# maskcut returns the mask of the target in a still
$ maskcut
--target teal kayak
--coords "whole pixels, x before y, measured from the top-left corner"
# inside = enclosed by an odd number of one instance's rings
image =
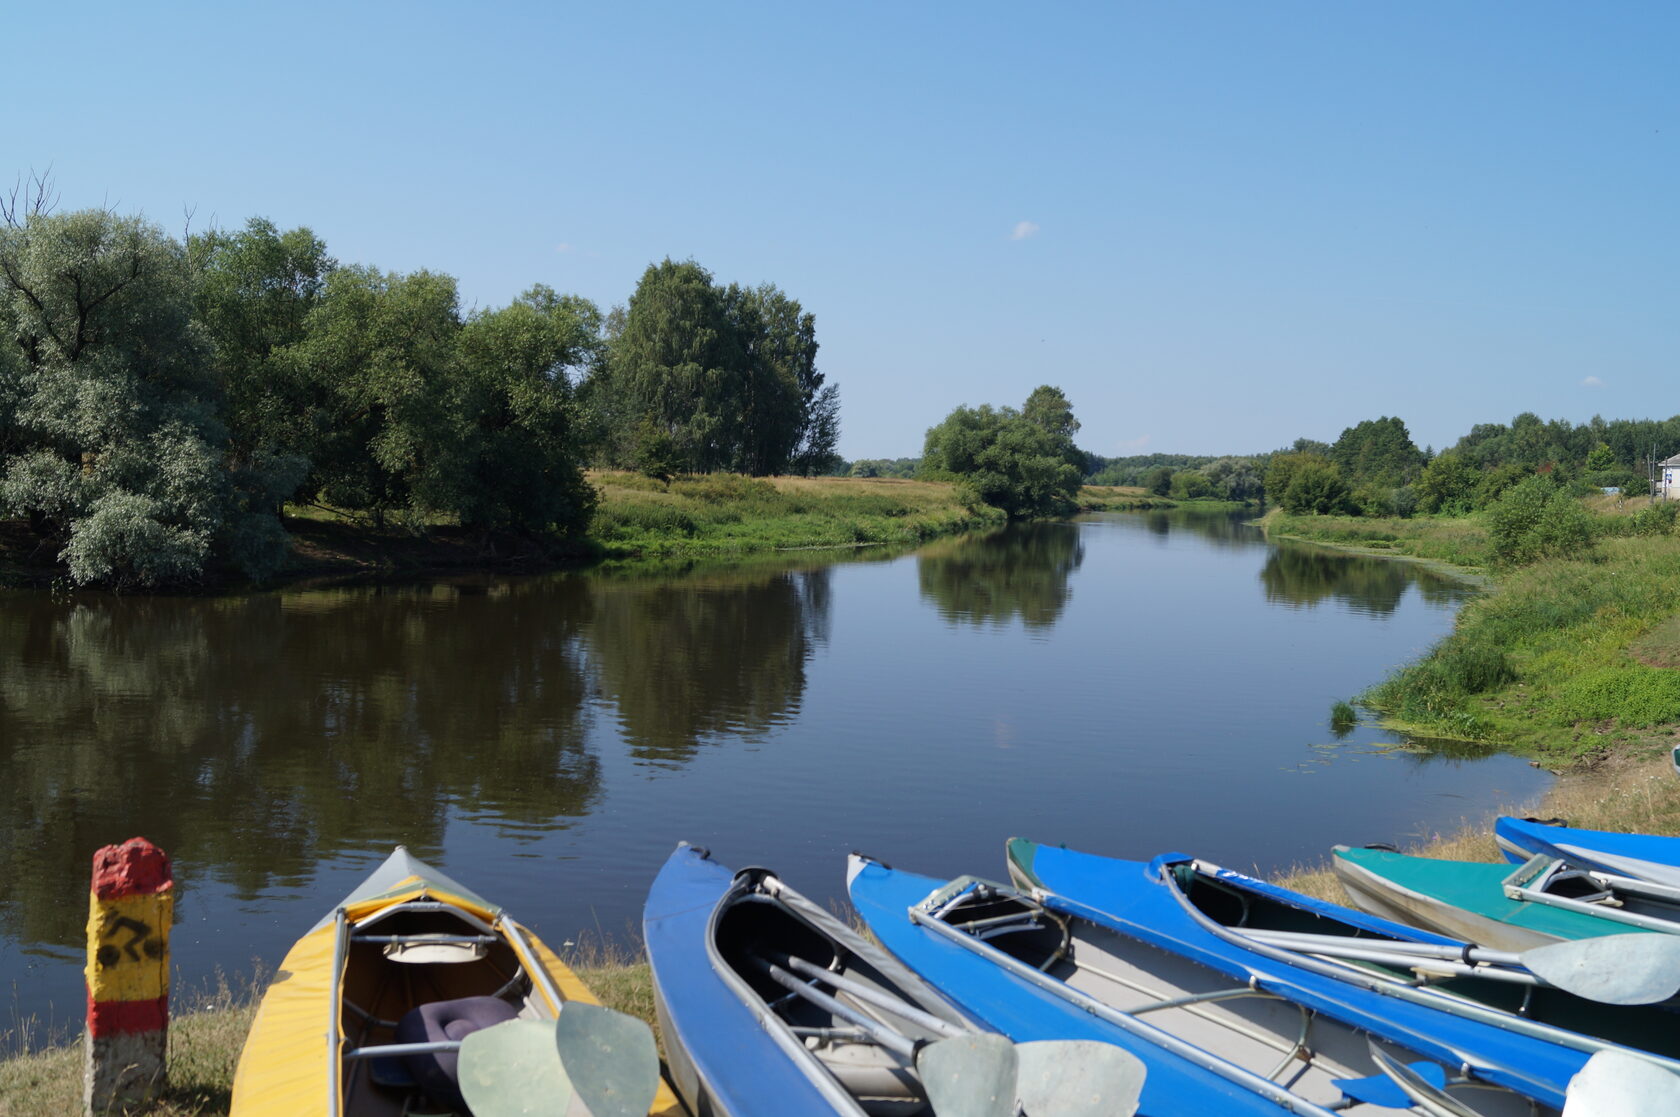
[[[1621,897],[1588,874],[1573,870],[1557,859],[1538,856],[1513,869],[1510,864],[1471,862],[1413,856],[1382,849],[1336,846],[1333,852],[1333,870],[1354,905],[1374,914],[1498,950],[1521,951],[1555,942],[1635,932],[1680,932],[1680,925],[1666,917],[1677,913],[1673,907]]]

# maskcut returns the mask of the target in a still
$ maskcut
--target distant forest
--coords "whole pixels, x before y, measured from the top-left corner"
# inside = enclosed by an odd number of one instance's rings
[[[1485,508],[1520,481],[1535,475],[1577,495],[1609,488],[1636,495],[1647,494],[1652,464],[1680,451],[1680,415],[1664,420],[1606,420],[1597,416],[1585,423],[1543,419],[1526,411],[1506,423],[1479,424],[1444,451],[1416,447],[1402,419],[1385,416],[1346,427],[1334,443],[1304,438],[1272,452],[1228,455],[1180,455],[1159,453],[1118,457],[1083,454],[1085,484],[1141,487],[1166,498],[1266,501],[1296,512],[1410,516],[1417,513],[1462,513]],[[838,472],[861,477],[912,477],[924,475],[922,458],[841,461]]]

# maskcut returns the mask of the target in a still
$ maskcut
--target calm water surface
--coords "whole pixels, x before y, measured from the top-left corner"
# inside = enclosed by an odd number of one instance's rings
[[[1231,517],[1154,513],[1094,517],[837,562],[829,555],[682,571],[574,574],[419,585],[295,590],[235,599],[0,597],[0,1032],[20,1013],[78,1026],[90,855],[98,846],[142,833],[174,855],[180,891],[172,947],[184,984],[268,965],[399,842],[510,909],[557,945],[585,934],[627,938],[653,873],[679,838],[707,846],[727,865],[768,864],[816,898],[843,894],[843,854],[856,847],[922,872],[1001,874],[1003,841],[1012,834],[1139,858],[1173,848],[1260,872],[1323,857],[1330,843],[1403,840],[1541,793],[1547,777],[1517,758],[1394,750],[1395,737],[1364,727],[1337,741],[1327,711],[1447,633],[1464,589],[1408,564],[1270,544]]]

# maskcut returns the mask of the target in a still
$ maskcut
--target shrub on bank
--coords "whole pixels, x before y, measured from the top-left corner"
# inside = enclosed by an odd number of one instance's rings
[[[1592,548],[1595,533],[1593,519],[1579,501],[1544,477],[1534,476],[1505,491],[1489,512],[1489,528],[1496,562],[1507,565],[1524,565],[1544,558],[1572,557]]]

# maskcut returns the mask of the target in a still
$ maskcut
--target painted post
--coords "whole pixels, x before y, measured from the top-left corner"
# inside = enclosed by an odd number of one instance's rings
[[[104,1117],[155,1096],[165,1086],[168,1007],[168,938],[172,915],[172,869],[167,855],[142,837],[102,848],[94,855],[88,931],[88,958],[85,972],[88,995],[83,1113],[89,1117]]]

